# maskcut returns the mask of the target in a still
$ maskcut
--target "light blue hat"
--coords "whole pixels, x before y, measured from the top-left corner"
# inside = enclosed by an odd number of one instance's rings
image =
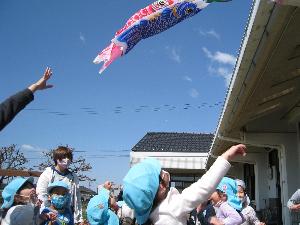
[[[1,207],[2,208],[8,209],[9,208],[13,205],[15,195],[23,185],[27,182],[29,182],[33,184],[34,180],[32,177],[26,178],[19,177],[14,179],[4,188],[4,189],[2,193],[3,203]]]
[[[99,193],[90,200],[87,207],[87,217],[90,224],[91,225],[119,225],[119,220],[116,214],[109,209],[108,207],[109,195],[109,191],[104,188],[99,191]]]
[[[126,202],[122,201],[118,201],[117,203],[118,207],[120,207],[121,208],[124,204]]]
[[[216,189],[217,189],[227,194],[227,200],[228,204],[237,210],[241,211],[242,207],[242,203],[240,199],[237,196],[237,185],[236,180],[226,177],[224,177],[218,185]]]
[[[68,190],[68,192],[70,188],[69,188],[68,184],[64,183],[66,182],[60,181],[56,181],[54,182],[49,184],[47,190],[48,193],[50,193],[53,188],[58,187],[62,187]]]
[[[125,202],[129,207],[135,211],[135,215],[138,224],[143,224],[148,220],[156,194],[158,190],[159,184],[159,177],[161,170],[161,166],[159,161],[152,158],[148,158],[139,163],[135,165],[129,170],[127,174],[123,180],[123,198]]]

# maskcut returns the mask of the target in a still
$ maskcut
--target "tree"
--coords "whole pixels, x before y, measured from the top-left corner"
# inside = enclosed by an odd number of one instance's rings
[[[0,152],[0,168],[6,170],[10,169],[19,170],[23,170],[26,168],[25,165],[28,161],[25,156],[21,151],[20,153],[20,149],[16,147],[17,146],[13,144],[7,147],[1,147]],[[0,176],[0,184],[2,184],[4,179],[6,179],[9,177],[7,176]]]
[[[85,173],[88,172],[92,169],[92,167],[86,160],[83,156],[75,157],[74,150],[74,148],[72,148],[68,147],[72,150],[73,154],[73,160],[70,166],[69,170],[77,175],[80,181],[84,181],[91,182],[95,181],[95,179],[90,177]],[[53,157],[52,159],[54,149],[47,151],[43,151],[44,161],[42,162],[37,166],[34,167],[36,167],[40,170],[42,171],[46,169],[48,167],[53,165]]]

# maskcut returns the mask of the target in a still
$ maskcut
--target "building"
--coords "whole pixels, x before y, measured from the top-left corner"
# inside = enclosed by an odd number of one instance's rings
[[[130,162],[131,166],[148,157],[153,157],[161,161],[162,167],[170,172],[171,176],[171,186],[175,186],[179,190],[181,190],[197,180],[202,176],[205,171],[205,165],[207,158],[209,149],[211,145],[214,135],[212,134],[179,133],[155,132],[148,132],[132,149],[130,155]]]
[[[229,146],[236,143],[247,143],[248,151],[247,157],[238,159],[234,164],[228,175],[244,179],[250,190],[250,195],[255,202],[257,210],[261,211],[263,216],[268,220],[268,224],[282,224],[289,225],[294,222],[286,205],[289,198],[300,186],[300,152],[299,148],[300,136],[300,36],[300,0],[281,0],[281,5],[263,0],[255,0],[251,11],[235,68],[224,106],[210,151],[208,165]]]
[[[80,186],[79,189],[81,196],[81,200],[86,203],[95,195],[97,194],[96,192],[84,186]]]

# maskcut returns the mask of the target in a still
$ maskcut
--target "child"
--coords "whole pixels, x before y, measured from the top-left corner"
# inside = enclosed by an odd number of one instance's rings
[[[224,177],[221,181],[217,187],[215,192],[212,194],[210,198],[216,210],[216,217],[213,217],[209,219],[209,223],[215,225],[239,225],[243,223],[244,219],[242,215],[238,211],[242,210],[242,205],[240,200],[238,199],[237,194],[237,186],[236,181],[232,179],[227,177]]]
[[[1,225],[34,225],[39,224],[40,220],[38,215],[39,213],[39,207],[35,190],[33,183],[33,177],[25,178],[18,177],[11,181],[4,189],[2,193],[2,197],[4,201],[1,207],[3,210]]]
[[[196,222],[198,222],[195,224],[206,225],[210,225],[209,220],[212,217],[216,215],[215,210],[212,204],[211,205],[211,201],[206,202],[208,203],[201,204],[195,209],[193,213],[194,213],[194,217]]]
[[[152,159],[147,159],[132,167],[124,178],[123,193],[123,198],[127,205],[135,211],[135,215],[138,224],[143,224],[147,222],[158,225],[182,225],[186,224],[188,214],[201,203],[206,202],[209,197],[215,189],[218,184],[229,169],[230,165],[228,161],[237,155],[245,155],[245,146],[241,144],[232,147],[222,154],[205,174],[198,181],[182,191],[181,195],[176,188],[169,189],[170,176],[167,172],[162,170],[159,161]]]
[[[49,200],[51,203],[50,207],[47,207],[43,209],[42,214],[46,214],[48,218],[48,220],[43,224],[46,225],[74,225],[74,221],[73,216],[70,209],[70,205],[69,188],[67,184],[61,181],[57,181],[50,184],[49,184],[48,188]]]
[[[123,201],[118,201],[117,204],[119,207],[117,214],[117,217],[118,215],[120,221],[120,225],[133,225],[135,224],[134,211],[128,207],[126,203]]]
[[[69,167],[72,162],[73,158],[73,154],[71,149],[67,147],[63,146],[59,146],[56,150],[53,151],[53,159],[54,165],[46,168],[39,178],[37,184],[37,191],[38,197],[43,203],[43,207],[49,207],[50,203],[49,204],[47,189],[50,183],[57,181],[62,181],[68,184],[69,188],[71,207],[70,207],[73,213],[75,223],[83,222],[82,211],[81,197],[79,189],[79,180],[75,173],[71,172],[69,169]]]
[[[247,195],[245,191],[246,187],[244,181],[240,180],[237,179],[236,182],[238,186],[238,190],[237,195],[240,200],[241,200],[242,204],[242,209],[241,213],[242,213],[245,219],[245,222],[241,225],[265,225],[265,223],[259,221],[259,219],[257,218],[255,210],[249,205],[250,203],[249,197]]]
[[[117,216],[111,209],[111,208],[115,208],[116,203],[114,199],[115,198],[110,197],[109,191],[107,189],[103,188],[102,188],[97,195],[90,199],[90,200],[87,207],[87,217],[90,224],[91,225],[119,225],[119,220]]]

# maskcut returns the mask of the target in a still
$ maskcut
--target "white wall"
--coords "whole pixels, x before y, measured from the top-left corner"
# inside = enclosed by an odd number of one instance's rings
[[[232,166],[228,172],[227,175],[228,176],[239,179],[243,179],[242,180],[244,179],[243,175],[244,177],[244,171],[243,164],[241,163],[232,163]]]
[[[288,208],[287,209],[286,204],[290,196],[299,188],[299,174],[300,169],[299,154],[299,147],[298,138],[296,133],[279,134],[269,133],[259,133],[261,134],[253,133],[247,133],[246,136],[247,142],[254,143],[259,143],[265,145],[270,145],[279,150],[280,172],[281,189],[282,193],[283,217],[283,224],[287,225],[290,224],[290,216]],[[267,191],[261,184],[264,182],[261,178],[260,174],[265,173],[262,169],[264,168],[266,172],[268,170],[261,165],[257,170],[258,179],[259,183],[259,187],[260,203],[261,201],[261,197],[264,197],[264,192]],[[269,161],[265,161],[266,167],[268,162]],[[267,175],[266,173],[264,180],[266,180]],[[256,159],[260,161],[262,159]]]

